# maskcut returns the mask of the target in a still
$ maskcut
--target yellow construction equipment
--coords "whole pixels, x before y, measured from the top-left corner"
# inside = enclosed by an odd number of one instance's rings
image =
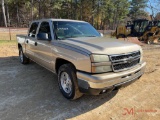
[[[139,19],[137,20],[132,21],[134,22],[128,21],[126,26],[121,26],[121,25],[117,27],[115,32],[112,35],[112,36],[116,36],[117,39],[122,38],[127,38],[128,41],[136,43],[135,42],[135,40],[137,44],[139,42],[137,42],[138,40],[143,41],[148,44],[155,43],[157,43],[159,38],[160,38],[160,21],[151,21],[144,19]],[[134,37],[134,39],[131,38]],[[140,42],[139,43],[140,45]]]
[[[141,40],[144,41],[148,44],[154,43],[158,43],[158,41],[160,37],[160,21],[150,21],[148,26],[147,26],[146,30],[142,36],[138,38]]]

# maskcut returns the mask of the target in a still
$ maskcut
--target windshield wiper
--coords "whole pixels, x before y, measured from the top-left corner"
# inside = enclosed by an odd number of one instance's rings
[[[68,37],[61,38],[57,37],[58,40],[64,40],[68,38],[75,38],[80,36],[66,36]]]
[[[89,35],[91,36],[84,36],[87,37],[98,37],[94,35]]]
[[[64,40],[68,38],[72,38],[83,37],[98,37],[94,35],[89,35],[91,36],[67,36],[63,38],[59,38],[59,37],[56,39],[60,40]]]
[[[74,38],[79,37],[81,36],[67,36],[64,38]]]

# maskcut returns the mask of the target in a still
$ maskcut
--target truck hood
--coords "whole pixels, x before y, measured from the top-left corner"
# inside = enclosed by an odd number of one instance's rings
[[[69,46],[76,47],[76,49],[79,49],[84,51],[87,50],[85,51],[90,51],[90,53],[101,54],[106,54],[110,55],[111,54],[120,54],[136,51],[140,50],[142,48],[139,45],[125,41],[115,39],[111,38],[103,37],[83,37],[79,38],[72,38],[65,40],[60,41],[67,44],[66,45],[68,44]]]

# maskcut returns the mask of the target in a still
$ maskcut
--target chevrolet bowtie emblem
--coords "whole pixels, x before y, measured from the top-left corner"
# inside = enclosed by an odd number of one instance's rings
[[[132,57],[130,57],[127,59],[128,63],[130,63],[135,59]]]

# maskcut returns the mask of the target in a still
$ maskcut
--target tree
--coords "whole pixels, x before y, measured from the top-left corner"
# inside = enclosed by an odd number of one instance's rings
[[[149,10],[150,8],[151,13],[151,17],[153,21],[154,20],[156,16],[156,15],[160,10],[160,0],[148,0],[148,6],[147,6]]]
[[[160,12],[158,12],[155,17],[155,20],[160,20]]]
[[[130,2],[129,4],[128,0],[116,0],[113,2],[114,8],[114,13],[113,24],[113,28],[114,28],[119,24],[124,21],[124,20],[127,16],[128,12],[129,14],[129,10]]]
[[[131,4],[130,9],[130,11],[129,16],[133,19],[138,19],[142,17],[140,16],[146,16],[146,12],[144,10],[145,7],[146,9],[148,0],[133,0],[129,3]]]
[[[7,23],[5,10],[4,0],[2,0],[2,9],[4,20],[5,27],[7,27]]]
[[[100,12],[101,14],[99,15],[101,20],[100,25],[101,26],[100,29],[115,29],[115,27],[123,21],[124,21],[125,18],[129,12],[129,8],[130,4],[128,0],[103,0],[103,1],[100,5]]]
[[[98,29],[115,29],[115,27],[119,24],[125,23],[126,17],[129,18],[136,19],[142,17],[140,18],[145,18],[146,12],[144,12],[144,8],[146,7],[147,3],[148,0],[2,0],[3,5],[2,6],[3,9],[0,10],[0,14],[1,16],[5,16],[3,20],[0,16],[0,23],[2,26],[2,22],[6,24],[5,27],[7,24],[7,20],[9,24],[10,25],[14,27],[28,27],[29,24],[32,20],[44,18],[56,18],[73,19],[77,19],[86,21],[90,23],[95,27]],[[160,3],[160,0],[156,0],[157,2],[159,1]]]

